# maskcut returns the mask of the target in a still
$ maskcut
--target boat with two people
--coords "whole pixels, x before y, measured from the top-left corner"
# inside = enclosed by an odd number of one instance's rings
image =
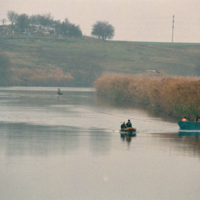
[[[189,121],[187,118],[188,117],[183,117],[182,120],[179,121],[178,124],[180,128],[180,130],[200,130],[200,117],[198,116],[197,116],[194,121],[194,122]]]
[[[125,135],[132,136],[136,136],[136,128],[134,128],[133,129],[132,124],[130,120],[130,118],[126,124],[125,123],[124,121],[121,125],[121,129],[120,132],[121,136]]]

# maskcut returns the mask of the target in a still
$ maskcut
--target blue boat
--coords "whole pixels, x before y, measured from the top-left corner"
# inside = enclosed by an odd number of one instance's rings
[[[180,128],[180,130],[200,130],[200,122],[193,122],[185,121],[187,122],[183,121],[179,121],[178,124]]]

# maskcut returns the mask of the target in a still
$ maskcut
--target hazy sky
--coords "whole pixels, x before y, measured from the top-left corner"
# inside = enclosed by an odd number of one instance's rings
[[[29,15],[36,14],[44,14],[51,13],[55,19],[64,20],[66,17],[72,23],[79,25],[84,35],[90,35],[93,24],[98,20],[107,21],[115,27],[115,35],[114,40],[143,41],[171,42],[172,38],[172,18],[175,14],[174,42],[200,42],[200,0],[0,0],[0,19],[7,18],[6,14],[8,10],[12,10],[20,14],[25,13]]]

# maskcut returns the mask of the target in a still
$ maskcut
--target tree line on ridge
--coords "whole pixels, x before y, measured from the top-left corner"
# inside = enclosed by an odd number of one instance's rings
[[[8,11],[7,14],[8,21],[11,23],[11,30],[13,34],[16,30],[18,32],[25,33],[30,30],[35,31],[40,29],[41,30],[47,30],[49,31],[45,33],[56,35],[68,36],[71,37],[80,38],[82,37],[82,33],[81,29],[79,25],[76,25],[70,22],[67,18],[63,21],[58,20],[54,20],[53,16],[49,13],[44,15],[40,15],[40,14],[28,16],[27,14],[19,14],[14,11]],[[91,35],[98,38],[104,40],[108,39],[112,39],[114,36],[115,29],[112,25],[105,21],[98,21],[92,25],[92,28]],[[7,20],[5,18],[1,20],[4,26]]]

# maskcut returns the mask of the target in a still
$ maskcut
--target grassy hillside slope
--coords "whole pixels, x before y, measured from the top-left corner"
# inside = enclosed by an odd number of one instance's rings
[[[132,42],[110,41],[104,41],[90,38],[76,39],[71,39],[65,38],[61,40],[56,39],[52,36],[39,37],[23,36],[14,37],[6,36],[0,36],[0,52],[4,52],[9,57],[12,64],[13,72],[17,74],[18,78],[15,84],[22,85],[31,85],[27,82],[30,80],[19,81],[20,77],[27,75],[23,73],[23,69],[33,70],[32,72],[37,74],[39,69],[46,73],[56,72],[54,70],[61,70],[64,76],[70,76],[70,85],[75,86],[92,86],[93,82],[105,72],[136,74],[142,74],[147,73],[147,70],[155,69],[169,75],[188,76],[200,75],[200,44],[155,43]],[[19,75],[21,72],[22,76]]]

